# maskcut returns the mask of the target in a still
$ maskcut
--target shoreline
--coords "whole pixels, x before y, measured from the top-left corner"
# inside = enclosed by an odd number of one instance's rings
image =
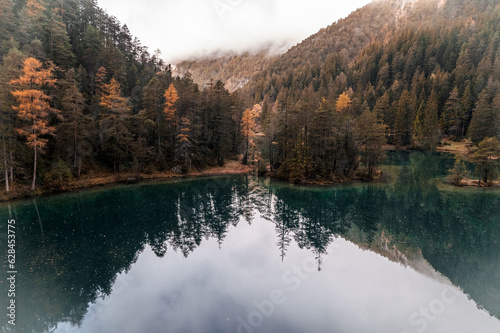
[[[110,185],[110,186],[122,184],[136,184],[151,181],[185,179],[215,176],[234,175],[243,175],[253,172],[253,167],[242,164],[236,161],[230,161],[221,167],[213,167],[200,171],[195,171],[184,174],[178,174],[171,172],[148,174],[129,173],[131,172],[117,174],[111,173],[89,178],[84,178],[72,181],[58,189],[53,189],[41,186],[34,191],[29,191],[29,185],[25,185],[13,188],[10,192],[0,191],[0,202],[6,202],[19,200],[49,195],[73,192],[81,190],[85,190]]]
[[[170,180],[229,175],[242,175],[251,173],[255,171],[253,167],[244,165],[237,161],[228,161],[223,167],[211,167],[201,171],[193,171],[186,174],[180,174],[169,171],[161,173],[148,174],[132,172],[127,172],[118,174],[114,173],[107,173],[92,177],[84,177],[70,182],[59,188],[53,188],[41,186],[34,191],[29,191],[29,185],[23,185],[15,187],[9,192],[0,191],[0,202],[6,202],[49,195],[73,192],[83,190],[106,186],[143,183],[154,181]],[[319,181],[307,180],[296,185],[311,187],[327,187],[352,184],[357,183],[379,183],[388,176],[379,169],[375,177],[371,180],[359,176],[348,179],[339,179],[324,181]],[[445,153],[450,153],[456,155],[462,154],[467,151],[468,142],[456,142],[444,139],[445,145],[436,148],[436,152]],[[442,185],[447,185],[459,188],[468,188],[495,189],[500,187],[500,181],[496,181],[487,185],[477,186],[478,180],[474,179],[464,179],[460,185],[454,185],[444,181]],[[407,147],[400,147],[388,144],[383,146],[385,151],[412,151]],[[271,174],[267,174],[263,176],[282,181],[286,183],[294,184],[288,181],[284,180]]]
[[[457,188],[467,188],[486,189],[496,189],[500,188],[500,181],[494,181],[486,183],[485,184],[482,180],[481,182],[481,186],[478,186],[479,180],[475,179],[464,179],[459,183],[461,184],[451,184],[451,183],[447,181],[442,181],[443,185],[451,186]]]
[[[436,151],[441,153],[445,152],[446,153],[450,153],[456,155],[466,155],[468,151],[468,149],[471,145],[471,143],[467,141],[459,141],[459,142],[448,140],[450,139],[443,139],[442,142],[443,145],[436,148]]]

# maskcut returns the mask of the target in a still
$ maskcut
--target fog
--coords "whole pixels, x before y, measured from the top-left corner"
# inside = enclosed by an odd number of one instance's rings
[[[162,50],[162,58],[168,62],[176,63],[175,61],[218,51],[239,51],[256,50],[269,43],[280,45],[294,45],[314,33],[370,2],[369,0],[334,1],[330,0],[311,0],[307,1],[289,0],[160,0],[132,1],[128,0],[98,0],[99,6],[128,26],[132,34],[140,39],[143,45],[149,47],[151,52],[157,49]]]

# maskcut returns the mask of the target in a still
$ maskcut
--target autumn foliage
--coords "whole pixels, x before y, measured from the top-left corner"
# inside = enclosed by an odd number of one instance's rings
[[[346,110],[351,106],[352,102],[347,91],[340,95],[336,102],[336,107],[338,112],[342,112]]]
[[[241,122],[242,134],[245,140],[245,152],[243,160],[244,164],[247,164],[249,160],[249,156],[255,145],[254,140],[255,135],[257,128],[257,123],[256,121],[261,112],[261,106],[257,104],[252,108],[246,109],[243,114]]]
[[[199,87],[190,76],[176,77],[171,66],[167,66],[161,59],[160,52],[152,52],[130,33],[127,27],[98,7],[96,1],[60,1],[30,0],[22,1],[0,0],[0,170],[5,191],[21,191],[24,183],[28,178],[32,189],[41,185],[47,189],[68,181],[68,172],[73,177],[93,177],[113,170],[117,172],[131,171],[151,173],[206,168],[236,157],[243,142],[240,132],[241,117],[244,109],[240,97],[229,93],[221,81],[210,87]]]
[[[178,100],[179,98],[176,90],[173,84],[170,84],[169,88],[166,90],[164,95],[165,99],[165,106],[164,113],[165,111],[166,120],[169,122],[173,122],[175,118],[175,104]]]
[[[49,63],[47,68],[43,68],[42,63],[34,58],[31,57],[24,60],[22,74],[19,78],[11,81],[10,84],[16,89],[11,92],[19,104],[12,107],[17,113],[18,117],[25,122],[25,126],[18,129],[19,136],[26,137],[26,143],[29,148],[33,149],[34,153],[34,168],[33,181],[31,187],[33,191],[35,189],[36,175],[37,153],[43,149],[47,144],[48,140],[46,136],[55,134],[55,128],[49,125],[49,117],[51,113],[56,113],[60,112],[49,105],[50,97],[44,93],[43,89],[55,85],[56,80],[53,76],[54,66]]]

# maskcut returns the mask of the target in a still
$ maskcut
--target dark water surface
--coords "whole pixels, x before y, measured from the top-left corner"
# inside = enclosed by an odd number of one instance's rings
[[[327,188],[306,188],[244,176],[175,181],[170,183],[121,186],[0,205],[0,247],[7,252],[7,219],[16,218],[17,312],[15,331],[8,324],[4,312],[0,324],[4,332],[106,333],[147,332],[210,332],[331,333],[500,332],[500,190],[456,189],[440,185],[439,178],[453,162],[449,158],[421,153],[395,153],[389,155],[386,182]],[[1,309],[8,305],[6,276],[7,268],[5,263],[1,278]]]

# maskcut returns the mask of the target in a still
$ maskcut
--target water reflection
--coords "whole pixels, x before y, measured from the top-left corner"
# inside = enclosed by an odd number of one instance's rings
[[[58,332],[81,332],[76,327],[82,325],[82,332],[164,332],[155,326],[171,322],[180,325],[165,330],[175,332],[222,332],[240,325],[236,319],[252,312],[254,298],[266,301],[272,288],[287,289],[282,280],[283,272],[306,259],[313,259],[316,272],[308,274],[314,277],[295,298],[267,322],[263,332],[357,332],[366,328],[358,322],[370,319],[373,327],[381,327],[380,332],[410,331],[423,326],[408,326],[408,317],[421,305],[426,304],[447,285],[456,285],[493,315],[500,318],[500,196],[498,192],[440,190],[435,176],[443,173],[450,162],[440,156],[424,154],[400,154],[391,156],[393,182],[389,184],[361,185],[332,188],[305,188],[246,177],[227,177],[181,181],[164,185],[138,185],[38,199],[0,208],[0,220],[6,220],[10,213],[18,220],[18,239],[19,305],[18,332],[48,332],[58,327]],[[95,325],[116,325],[128,310],[115,304],[130,305],[143,298],[137,292],[153,297],[160,309],[149,306],[143,309],[143,319],[153,323],[148,329],[106,329]],[[370,313],[386,305],[401,317],[374,318]],[[403,295],[389,288],[391,279],[409,293],[407,302],[398,299]],[[375,279],[371,289],[363,286],[356,273]],[[317,304],[326,309],[306,312],[303,304]],[[340,297],[349,306],[345,307],[325,296]],[[436,283],[423,286],[422,277],[431,277]],[[407,284],[405,279],[422,285],[415,295],[415,285]],[[487,318],[471,312],[463,318]],[[380,255],[404,266],[380,260]],[[112,298],[124,299],[107,306]],[[354,290],[342,291],[342,284]],[[391,320],[391,329],[382,328]],[[320,318],[313,327],[309,321]],[[366,256],[359,248],[371,251]],[[389,303],[384,294],[394,298]],[[294,311],[303,315],[295,319]],[[2,305],[7,293],[2,292]],[[359,265],[364,268],[350,272]],[[371,294],[372,302],[364,298]],[[403,267],[411,267],[410,273]]]

